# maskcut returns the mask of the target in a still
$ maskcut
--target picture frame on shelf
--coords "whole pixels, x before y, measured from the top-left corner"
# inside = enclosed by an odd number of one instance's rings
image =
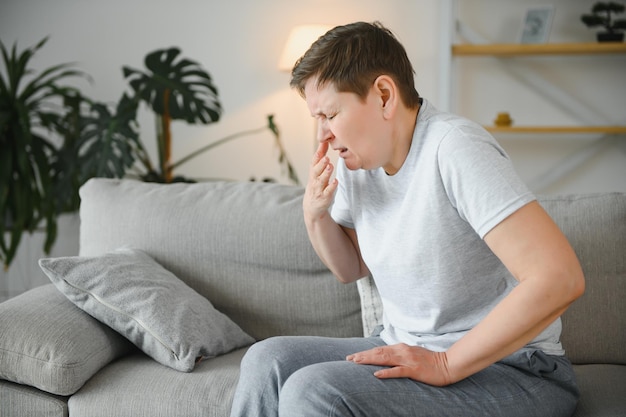
[[[541,6],[531,7],[527,9],[522,22],[522,26],[519,37],[519,42],[523,44],[535,44],[546,43],[548,40],[555,10],[554,6],[550,5]]]

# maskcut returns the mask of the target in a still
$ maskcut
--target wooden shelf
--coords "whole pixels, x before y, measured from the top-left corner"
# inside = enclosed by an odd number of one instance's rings
[[[606,43],[557,43],[535,44],[458,44],[452,46],[452,54],[459,56],[463,55],[504,56],[537,55],[583,55],[606,54],[626,54],[626,43],[612,42]]]
[[[525,133],[534,134],[538,133],[557,134],[565,133],[580,134],[626,134],[626,126],[510,126],[506,127],[502,126],[484,126],[487,130],[493,133]]]
[[[626,54],[626,43],[603,43],[592,42],[588,43],[557,43],[535,44],[462,44],[452,45],[452,56],[483,56],[506,57],[541,55],[575,55]],[[516,134],[612,134],[626,135],[626,126],[517,126],[484,126],[487,130],[493,133]]]

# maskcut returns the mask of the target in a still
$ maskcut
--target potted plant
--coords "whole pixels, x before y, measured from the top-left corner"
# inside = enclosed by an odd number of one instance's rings
[[[0,74],[0,257],[6,269],[14,257],[24,232],[32,232],[37,229],[45,231],[44,250],[48,253],[56,238],[58,214],[78,208],[78,188],[91,176],[121,176],[132,161],[115,151],[113,143],[101,140],[103,134],[101,130],[96,133],[90,127],[94,121],[81,116],[81,109],[93,110],[102,104],[88,102],[77,89],[65,84],[69,79],[77,77],[88,78],[86,74],[67,63],[53,66],[38,72],[29,67],[35,53],[47,43],[46,37],[34,46],[19,53],[15,44],[10,51],[0,42],[4,70]],[[119,167],[108,172],[103,167]]]
[[[625,10],[625,6],[621,4],[613,2],[597,2],[592,8],[592,13],[583,15],[581,17],[582,22],[589,27],[603,27],[605,31],[597,33],[597,40],[600,42],[622,42],[624,38],[623,30],[626,30],[626,19],[614,19],[612,15],[623,13]]]
[[[115,108],[111,109],[106,104],[93,101],[76,92],[64,98],[65,113],[54,122],[51,127],[63,140],[52,156],[51,170],[53,177],[53,187],[58,213],[64,213],[78,210],[80,202],[78,190],[88,179],[95,177],[122,178],[133,164],[141,146],[136,118],[136,106],[128,96],[123,96]]]
[[[144,60],[146,72],[125,66],[122,71],[132,90],[132,99],[135,103],[144,102],[155,114],[157,129],[158,164],[153,164],[141,141],[137,151],[136,159],[140,166],[135,167],[138,176],[145,181],[168,183],[194,180],[174,175],[174,169],[205,152],[229,141],[269,129],[275,137],[275,143],[279,150],[279,162],[285,169],[290,180],[295,183],[299,183],[295,170],[288,159],[280,138],[279,132],[272,115],[268,116],[266,126],[237,133],[211,143],[174,162],[171,158],[172,137],[170,125],[172,120],[183,120],[190,124],[208,124],[218,121],[222,111],[217,88],[214,84],[210,75],[195,61],[179,57],[181,50],[175,47],[153,51],[147,54]]]
[[[177,61],[180,51],[177,47],[150,52],[145,58],[146,72],[127,67],[123,67],[124,76],[128,81],[132,89],[136,103],[143,101],[153,110],[157,123],[157,147],[159,159],[159,166],[153,166],[147,154],[143,155],[140,160],[148,171],[141,177],[145,180],[165,182],[172,182],[173,177],[171,163],[171,120],[181,119],[190,124],[202,123],[207,124],[218,121],[222,112],[217,89],[213,83],[210,75],[195,62],[188,59],[181,59]]]

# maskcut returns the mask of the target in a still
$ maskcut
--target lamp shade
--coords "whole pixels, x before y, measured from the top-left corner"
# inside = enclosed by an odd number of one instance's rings
[[[312,43],[316,41],[319,37],[331,29],[332,26],[320,24],[308,24],[294,27],[290,33],[278,63],[279,70],[284,71],[291,71],[296,61],[308,50]]]

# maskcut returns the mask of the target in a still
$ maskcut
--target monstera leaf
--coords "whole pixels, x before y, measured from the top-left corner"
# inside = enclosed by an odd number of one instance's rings
[[[90,175],[101,177],[122,177],[127,169],[133,165],[136,156],[140,156],[142,148],[139,138],[138,128],[136,120],[137,103],[124,94],[116,106],[115,113],[111,113],[106,105],[99,103],[92,104],[92,114],[85,119],[83,142],[86,151],[81,157],[83,162],[92,167]]]
[[[181,119],[191,124],[199,123],[206,124],[219,120],[222,109],[218,97],[218,92],[212,81],[210,75],[195,62],[188,59],[175,60],[181,52],[178,48],[161,49],[148,54],[145,59],[145,65],[150,72],[146,73],[127,67],[123,68],[124,76],[137,95],[150,106],[155,113],[161,115],[168,115],[173,119]]]
[[[145,101],[155,113],[159,129],[157,133],[160,172],[155,174],[167,182],[172,182],[170,120],[182,119],[191,124],[201,123],[206,124],[219,120],[222,109],[218,97],[218,92],[209,74],[197,63],[188,59],[177,60],[181,50],[174,48],[158,50],[148,54],[145,59],[145,65],[149,72],[145,73],[128,67],[123,67],[124,76],[128,81],[135,94],[137,100]]]

